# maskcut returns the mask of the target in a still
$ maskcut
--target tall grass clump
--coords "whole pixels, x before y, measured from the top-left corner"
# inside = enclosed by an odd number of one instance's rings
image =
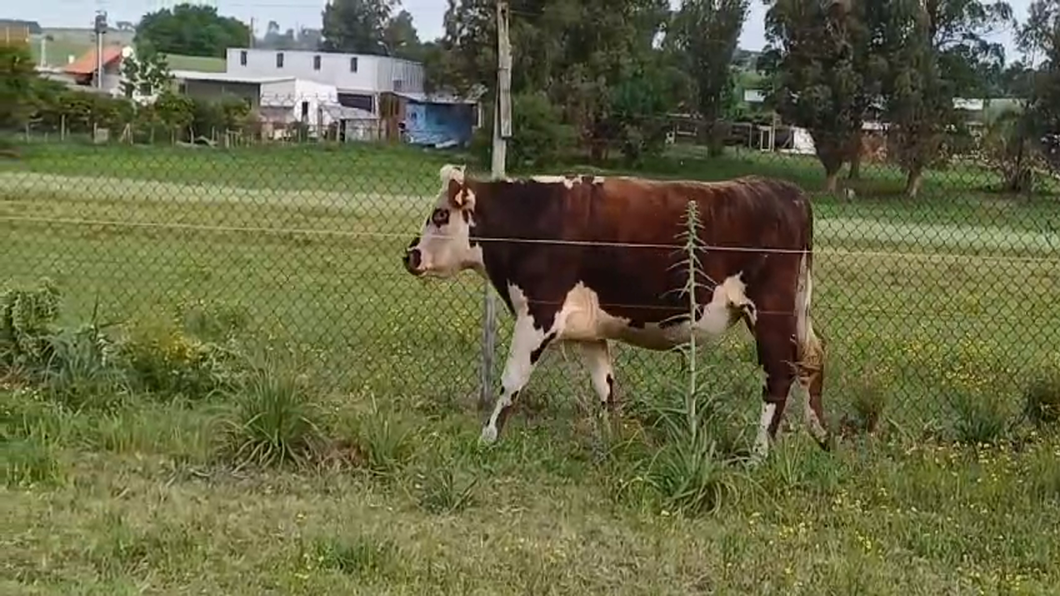
[[[226,393],[231,405],[223,424],[224,432],[223,452],[232,459],[237,466],[277,466],[287,464],[304,465],[317,454],[323,439],[321,428],[322,413],[315,401],[313,389],[305,377],[299,374],[294,366],[267,353],[259,362],[248,362],[246,370]]]
[[[716,512],[736,492],[735,474],[730,465],[731,459],[721,447],[717,434],[710,431],[718,427],[716,419],[720,411],[713,397],[702,395],[697,358],[697,341],[693,335],[688,344],[680,348],[687,362],[688,374],[681,389],[676,390],[683,396],[679,404],[658,403],[649,406],[664,443],[647,464],[646,481],[662,499],[664,507],[670,511],[692,514]],[[696,279],[702,272],[698,254],[698,233],[700,226],[697,204],[690,200],[686,216],[684,239],[685,263],[688,272],[687,281],[682,290],[688,297],[688,315],[693,322],[697,311],[696,291],[700,286]]]
[[[949,397],[949,404],[952,411],[952,431],[957,442],[968,445],[995,445],[1007,438],[1010,430],[1009,415],[1002,400],[985,398],[966,391],[957,391]]]
[[[1034,374],[1023,388],[1023,415],[1035,426],[1040,429],[1055,427],[1060,423],[1060,370],[1052,368]]]

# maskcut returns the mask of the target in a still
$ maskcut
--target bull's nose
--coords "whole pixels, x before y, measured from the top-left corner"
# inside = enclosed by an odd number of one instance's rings
[[[418,273],[421,265],[421,255],[419,249],[411,248],[407,250],[403,260],[405,267],[410,273]]]

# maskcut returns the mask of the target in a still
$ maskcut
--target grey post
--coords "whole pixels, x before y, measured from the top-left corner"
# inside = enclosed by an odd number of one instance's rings
[[[497,78],[497,91],[495,95],[493,127],[493,138],[491,172],[493,179],[499,179],[505,177],[506,153],[506,139],[511,137],[511,109],[510,96],[511,74],[511,49],[509,37],[509,9],[507,0],[498,0],[496,6],[498,55]],[[481,409],[488,408],[492,402],[493,374],[497,330],[496,317],[496,301],[488,279],[484,287],[484,299],[482,350],[482,365],[479,404]]]

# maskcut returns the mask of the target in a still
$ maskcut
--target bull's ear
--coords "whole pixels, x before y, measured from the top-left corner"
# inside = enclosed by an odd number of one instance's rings
[[[442,183],[447,184],[451,181],[463,182],[465,171],[465,165],[445,164],[440,168],[439,175]]]

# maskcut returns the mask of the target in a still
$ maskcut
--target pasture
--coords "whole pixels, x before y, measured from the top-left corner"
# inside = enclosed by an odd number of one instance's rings
[[[930,174],[917,202],[896,197],[901,176],[866,166],[853,201],[824,195],[814,160],[749,153],[708,161],[691,152],[651,165],[650,176],[712,179],[758,172],[793,179],[815,193],[815,324],[829,344],[825,404],[832,428],[846,434],[833,454],[820,453],[804,433],[798,400],[789,401],[787,429],[765,466],[753,470],[724,460],[753,440],[760,396],[753,346],[741,328],[700,353],[698,402],[716,450],[660,429],[682,423],[685,376],[681,355],[616,350],[616,382],[627,413],[614,429],[597,417],[590,383],[577,353],[552,350],[535,373],[499,445],[486,449],[476,444],[483,415],[475,406],[480,361],[482,282],[470,275],[450,282],[420,282],[403,273],[400,256],[428,212],[440,165],[458,156],[372,146],[214,149],[30,144],[0,171],[0,285],[31,289],[47,276],[60,294],[55,324],[66,331],[37,375],[31,363],[0,380],[0,456],[4,461],[0,585],[5,593],[513,593],[940,594],[1049,592],[1060,582],[1060,441],[1046,416],[1028,416],[1026,405],[1060,398],[1046,376],[1059,368],[1060,207],[1054,198],[1018,199],[991,195],[988,174],[964,168]],[[510,318],[501,311],[495,379],[505,359]]]

